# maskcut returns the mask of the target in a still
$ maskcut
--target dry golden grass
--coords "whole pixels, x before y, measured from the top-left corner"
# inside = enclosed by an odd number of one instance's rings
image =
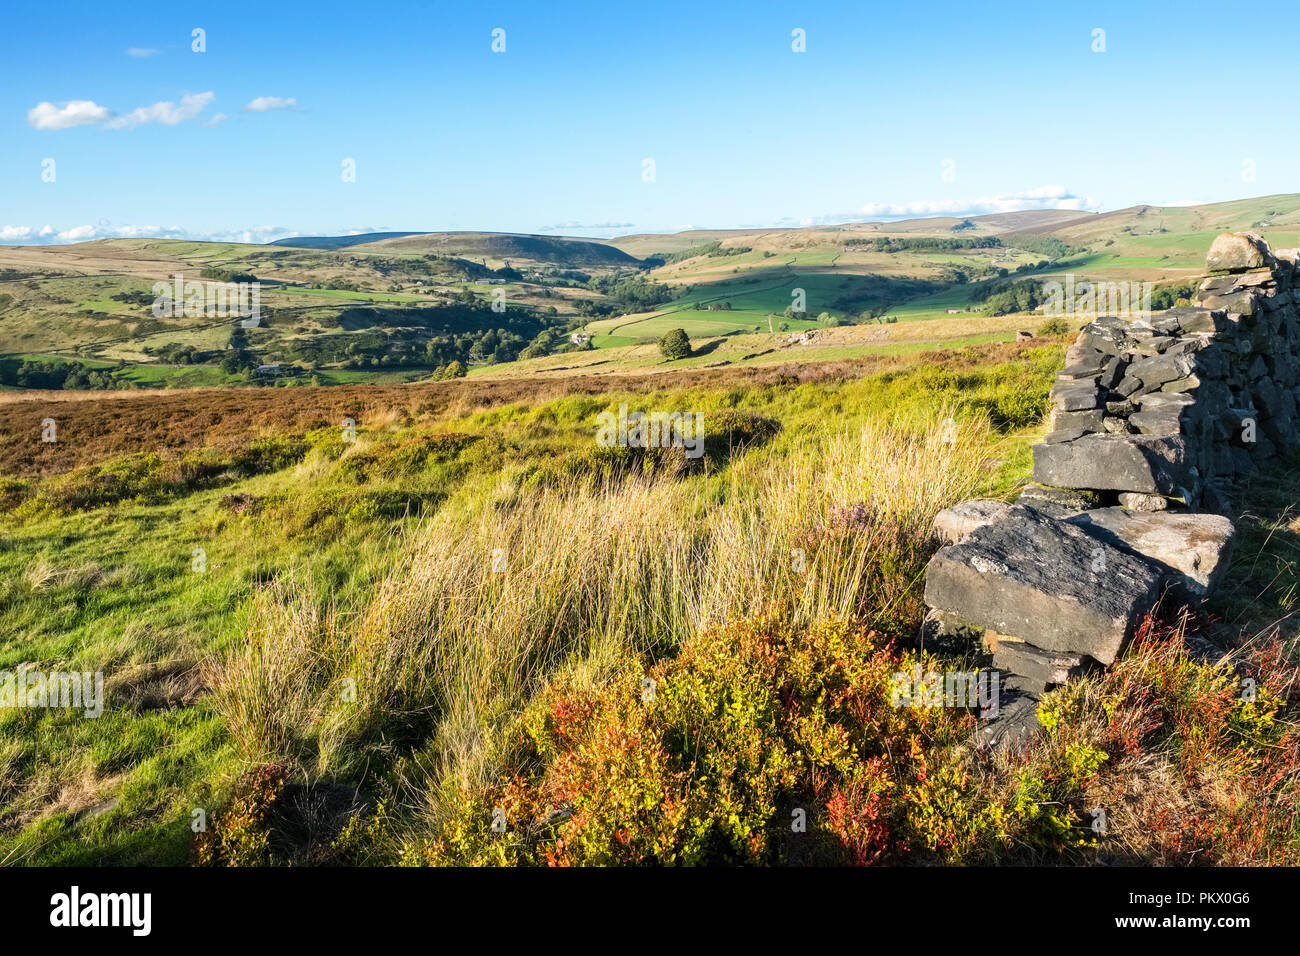
[[[940,419],[907,423],[872,421],[859,431],[808,435],[798,454],[773,460],[756,454],[733,462],[721,490],[708,482],[630,479],[600,487],[576,484],[536,491],[504,482],[452,500],[412,538],[365,606],[346,610],[290,581],[261,592],[247,609],[240,646],[209,668],[217,705],[248,760],[296,760],[308,775],[342,775],[391,750],[404,738],[429,740],[410,774],[436,815],[444,781],[473,784],[498,771],[512,718],[561,669],[594,681],[635,659],[668,652],[699,631],[779,602],[798,620],[893,610],[879,603],[906,600],[916,581],[882,581],[872,572],[900,536],[921,541],[934,512],[976,491],[997,438],[983,422],[965,422],[955,433]],[[843,547],[797,555],[810,530],[828,521],[835,508],[867,502],[869,518],[854,526]]]

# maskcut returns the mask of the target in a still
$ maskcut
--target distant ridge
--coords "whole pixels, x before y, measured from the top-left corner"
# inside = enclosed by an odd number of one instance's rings
[[[571,267],[604,266],[631,266],[639,263],[636,257],[603,241],[546,235],[461,231],[457,232],[393,232],[334,237],[300,237],[277,240],[267,244],[321,250],[355,248],[360,252],[420,254],[482,259],[487,258],[551,263]]]
[[[348,236],[296,237],[271,241],[265,244],[324,250],[330,250],[389,239],[401,238],[420,234],[409,232],[375,232]]]

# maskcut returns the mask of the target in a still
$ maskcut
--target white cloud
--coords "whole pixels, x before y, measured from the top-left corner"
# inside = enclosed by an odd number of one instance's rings
[[[196,117],[215,97],[211,91],[197,94],[186,94],[182,97],[179,105],[170,101],[161,101],[150,106],[137,108],[130,113],[110,120],[104,125],[108,128],[121,129],[128,129],[149,123],[156,122],[166,125],[175,125],[185,120]]]
[[[57,238],[63,242],[77,242],[86,241],[97,237],[97,227],[90,225],[83,225],[58,233]]]
[[[1034,210],[1063,210],[1094,211],[1101,206],[1091,199],[1074,196],[1064,186],[1048,185],[1016,193],[965,199],[916,201],[904,203],[868,203],[859,210],[860,214],[876,218],[896,218],[934,216],[962,216]]]
[[[207,120],[203,122],[203,125],[209,127],[215,127],[224,120],[228,118],[227,114],[221,113],[217,113]]]
[[[131,47],[126,50],[126,54],[133,57],[150,57],[158,54],[160,52],[156,49],[150,48]]]
[[[56,130],[85,125],[92,125],[108,120],[112,116],[112,112],[90,100],[77,100],[63,103],[59,107],[50,102],[43,102],[27,112],[27,122],[36,129]]]
[[[283,98],[271,96],[256,97],[243,108],[247,111],[260,112],[278,109],[296,108],[297,104],[295,97]]]
[[[298,232],[283,227],[266,225],[212,232],[194,232],[178,226],[144,225],[140,226],[128,225],[115,226],[105,223],[100,225],[81,225],[59,230],[47,224],[38,231],[29,226],[0,226],[0,243],[33,244],[64,244],[111,238],[157,238],[202,241],[259,243],[297,236]]]
[[[198,116],[216,96],[210,91],[197,94],[184,94],[179,104],[169,101],[162,101],[149,106],[139,107],[127,114],[120,116],[90,100],[69,101],[58,106],[49,102],[43,102],[27,112],[28,123],[36,129],[56,130],[85,125],[103,124],[105,128],[128,129],[154,122],[171,126]]]

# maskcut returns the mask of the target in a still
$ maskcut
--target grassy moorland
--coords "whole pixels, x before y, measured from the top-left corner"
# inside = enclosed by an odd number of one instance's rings
[[[807,351],[829,361],[887,351],[900,344],[920,342],[932,347],[980,343],[1040,324],[1039,302],[1025,293],[1066,275],[1101,283],[1149,282],[1173,299],[1199,274],[1209,239],[1223,230],[1259,230],[1278,248],[1300,243],[1300,195],[1279,195],[1194,207],[1134,207],[1103,215],[1046,211],[776,230],[695,231],[597,240],[484,233],[444,233],[291,239],[268,245],[120,238],[62,246],[0,246],[0,388],[89,389],[422,383],[469,372],[503,377],[555,366],[602,364],[603,370],[641,369],[657,338],[677,327],[717,355],[700,363],[768,364],[794,333],[816,331]],[[193,280],[256,279],[262,314],[255,328],[241,329],[228,317],[154,313],[154,284],[179,274]]]
[[[897,670],[981,666],[977,654],[939,663],[913,648],[931,516],[970,495],[1010,496],[1024,479],[1063,342],[1039,341],[825,363],[602,378],[446,382],[428,386],[174,392],[155,396],[9,393],[0,410],[0,665],[104,671],[106,708],[98,720],[59,710],[8,709],[0,718],[0,859],[29,863],[841,863],[1062,861],[1276,863],[1300,859],[1292,608],[1295,591],[1294,479],[1279,472],[1254,491],[1231,593],[1251,600],[1208,619],[1155,619],[1119,666],[1049,696],[1042,710],[1049,732],[1027,754],[997,755],[971,746],[972,713],[890,706],[889,679]],[[704,412],[705,455],[598,447],[594,416],[625,403],[631,408]],[[1189,628],[1229,647],[1262,688],[1254,703],[1241,701],[1234,670],[1187,656],[1179,636]],[[40,422],[59,422],[59,442],[42,445]],[[1109,809],[1106,835],[1089,828],[1096,806]]]

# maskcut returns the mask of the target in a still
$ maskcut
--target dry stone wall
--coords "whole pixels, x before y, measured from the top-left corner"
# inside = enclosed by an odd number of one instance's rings
[[[1051,431],[1034,449],[1033,479],[1015,503],[975,500],[941,512],[933,531],[941,546],[927,568],[926,601],[931,610],[922,629],[923,646],[981,636],[996,668],[1010,674],[1002,684],[1021,707],[1002,708],[1004,714],[1030,715],[1037,695],[1092,667],[1109,665],[1157,603],[1196,604],[1212,591],[1227,565],[1235,531],[1225,513],[1234,480],[1248,476],[1296,442],[1300,364],[1300,316],[1292,285],[1300,282],[1296,250],[1273,252],[1258,235],[1224,233],[1212,243],[1196,304],[1132,318],[1106,316],[1089,323],[1070,347],[1051,394]],[[1024,719],[1010,721],[1014,733],[1027,732]]]

